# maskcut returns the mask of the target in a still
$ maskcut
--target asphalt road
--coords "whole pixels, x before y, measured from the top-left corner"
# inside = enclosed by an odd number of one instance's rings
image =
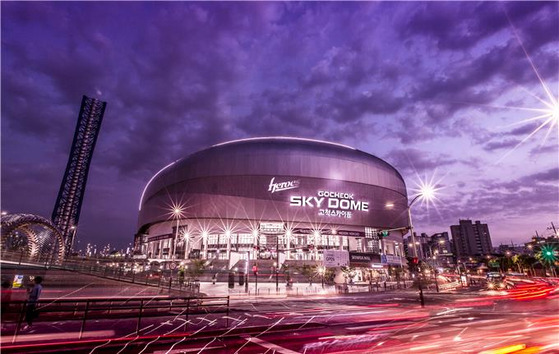
[[[260,353],[369,353],[487,353],[512,352],[517,349],[525,353],[559,353],[559,297],[549,286],[540,294],[535,286],[522,291],[512,291],[505,293],[482,293],[444,294],[426,293],[426,307],[421,309],[416,291],[399,291],[383,293],[335,296],[310,296],[297,300],[288,299],[266,300],[247,299],[235,301],[228,316],[222,313],[192,315],[187,318],[178,311],[167,316],[143,319],[139,337],[135,332],[136,321],[126,319],[112,319],[89,324],[84,341],[77,341],[74,337],[79,326],[73,320],[46,324],[50,328],[36,328],[34,333],[24,333],[25,344],[3,344],[2,352],[56,352],[71,351],[77,353]],[[45,345],[50,341],[57,344]]]

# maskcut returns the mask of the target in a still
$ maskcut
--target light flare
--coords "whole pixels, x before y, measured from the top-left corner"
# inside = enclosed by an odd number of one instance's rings
[[[513,33],[531,66],[534,73],[538,79],[542,89],[545,93],[546,99],[542,98],[526,90],[531,95],[541,103],[545,107],[525,108],[521,108],[520,109],[538,112],[539,114],[521,121],[515,124],[523,124],[535,121],[543,121],[527,136],[496,162],[498,163],[501,161],[538,132],[547,126],[547,131],[540,145],[541,147],[547,140],[554,127],[556,126],[558,143],[559,143],[559,95],[554,97],[554,95],[540,74],[522,42],[507,13],[506,15],[513,32]],[[518,108],[520,107],[505,107],[508,108]]]
[[[422,205],[426,205],[428,208],[432,203],[434,206],[439,199],[440,192],[446,188],[441,183],[445,176],[440,178],[436,179],[436,169],[430,178],[425,175],[423,179],[416,173],[417,180],[415,183],[415,187],[410,189],[413,193],[413,200],[418,199]]]

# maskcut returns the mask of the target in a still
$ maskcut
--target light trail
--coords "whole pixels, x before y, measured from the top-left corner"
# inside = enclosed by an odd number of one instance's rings
[[[89,283],[78,289],[67,294],[56,298],[51,302],[47,304],[43,305],[41,305],[41,308],[44,308],[49,306],[56,302],[58,300],[60,300],[69,296],[84,289],[89,286],[95,283]]]

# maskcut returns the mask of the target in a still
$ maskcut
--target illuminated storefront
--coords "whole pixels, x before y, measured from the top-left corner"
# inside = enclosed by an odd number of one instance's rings
[[[286,260],[308,260],[323,261],[324,250],[341,250],[387,256],[382,260],[401,260],[403,250],[400,246],[407,223],[407,197],[405,184],[400,174],[390,165],[377,157],[344,145],[305,139],[276,137],[239,140],[216,145],[188,156],[165,167],[150,180],[143,192],[140,203],[138,231],[135,242],[136,250],[150,259],[162,260],[191,258],[220,259],[255,257],[267,259],[279,257],[280,263]],[[379,237],[378,230],[394,230],[386,237]]]

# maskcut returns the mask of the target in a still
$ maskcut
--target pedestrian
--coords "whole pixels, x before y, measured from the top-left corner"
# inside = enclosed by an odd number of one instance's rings
[[[185,272],[183,267],[179,268],[178,272],[179,284],[181,288],[184,283],[185,277]]]
[[[2,330],[4,330],[6,319],[8,316],[9,309],[11,301],[12,293],[12,289],[8,280],[4,280],[1,284],[1,321],[0,319]]]
[[[37,315],[36,307],[42,291],[43,286],[41,284],[43,280],[41,276],[36,276],[34,279],[34,285],[30,290],[27,302],[27,307],[25,321],[26,319],[27,325],[22,329],[25,330],[31,329],[33,320]]]

